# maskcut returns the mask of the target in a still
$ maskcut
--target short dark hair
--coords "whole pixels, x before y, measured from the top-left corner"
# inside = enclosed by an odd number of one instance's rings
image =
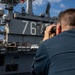
[[[71,8],[69,9],[68,9],[64,11],[61,11],[63,12],[59,14],[59,20],[61,23],[62,26],[63,24],[66,25],[75,26],[75,8]]]

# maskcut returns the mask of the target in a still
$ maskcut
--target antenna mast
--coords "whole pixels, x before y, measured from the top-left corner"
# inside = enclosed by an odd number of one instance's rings
[[[32,1],[34,0],[27,0],[27,8],[26,6],[27,10],[26,8],[26,13],[32,15],[33,14],[32,5]]]

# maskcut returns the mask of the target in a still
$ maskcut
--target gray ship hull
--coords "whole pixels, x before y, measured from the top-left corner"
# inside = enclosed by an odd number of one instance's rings
[[[3,56],[2,60],[1,59],[1,56],[0,59],[2,61],[2,63],[2,65],[0,65],[0,75],[31,75],[30,71],[30,67],[33,60],[34,55],[35,57],[35,52],[22,52],[18,53],[9,53],[2,55]],[[3,59],[4,59],[4,60],[3,61]],[[0,63],[1,63],[1,62],[0,62]]]

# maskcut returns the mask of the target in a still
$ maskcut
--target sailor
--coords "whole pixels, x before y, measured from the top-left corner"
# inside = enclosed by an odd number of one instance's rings
[[[51,25],[46,29],[44,37],[43,42],[38,49],[36,53],[36,57],[35,55],[33,62],[31,66],[31,71],[33,75],[75,75],[75,9],[71,8],[72,9],[68,9],[62,12],[59,18],[59,24],[58,22],[56,30],[58,35],[55,36],[51,38],[49,38],[51,34],[50,30],[51,32],[51,30],[54,26],[55,25]],[[60,32],[61,29],[61,34]]]

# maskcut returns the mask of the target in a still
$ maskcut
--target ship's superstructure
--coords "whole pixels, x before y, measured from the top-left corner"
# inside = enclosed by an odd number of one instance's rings
[[[4,75],[8,74],[15,75],[31,75],[30,72],[30,66],[31,64],[36,51],[39,46],[41,41],[42,41],[43,35],[42,33],[43,27],[49,23],[50,23],[50,18],[51,20],[49,11],[50,9],[50,4],[48,3],[45,14],[42,14],[39,16],[33,14],[32,6],[32,2],[35,0],[22,0],[22,3],[26,1],[27,4],[26,11],[24,7],[22,7],[21,12],[22,13],[20,13],[16,11],[13,14],[12,10],[13,12],[13,6],[17,4],[20,1],[18,0],[0,0],[0,3],[4,3],[5,5],[5,9],[8,10],[8,14],[4,14],[4,11],[1,7],[0,10],[0,17],[1,15],[0,24],[0,34],[3,35],[3,39],[1,40],[0,41],[0,75]]]

